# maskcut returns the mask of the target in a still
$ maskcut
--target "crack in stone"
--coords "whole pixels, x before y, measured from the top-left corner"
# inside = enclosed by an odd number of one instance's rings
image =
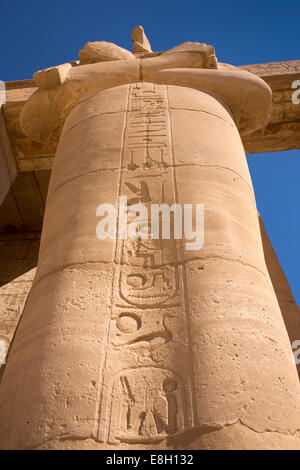
[[[100,112],[98,113],[93,115],[86,118],[87,119],[82,119],[78,122],[74,124],[65,131],[61,133],[61,138],[67,135],[68,133],[79,125],[90,120],[97,118],[99,118],[99,116],[111,115],[113,114],[122,113],[122,114],[126,112],[126,109],[119,109],[121,110],[113,111]],[[88,99],[92,97],[90,95],[89,98],[78,103],[76,105],[83,103],[83,102],[88,100]]]
[[[31,291],[38,286],[41,281],[42,281],[48,276],[62,272],[68,269],[76,269],[77,266],[81,266],[91,264],[98,264],[106,266],[110,265],[114,265],[118,266],[126,264],[124,263],[118,263],[113,260],[111,261],[102,261],[98,260],[96,261],[90,260],[80,262],[67,264],[62,266],[47,273],[38,279],[32,286]],[[268,278],[265,273],[255,266],[252,265],[243,261],[229,258],[215,255],[210,256],[202,256],[190,258],[185,260],[170,264],[170,263],[165,265],[180,266],[184,266],[191,262],[200,261],[214,259],[218,259],[230,262],[241,264],[244,266],[254,269],[261,274],[264,278],[268,280]],[[162,264],[157,266],[159,267],[166,266]]]
[[[48,200],[62,187],[68,183],[80,178],[90,175],[99,173],[107,171],[120,171],[127,168],[125,167],[113,167],[109,168],[100,168],[93,170],[88,171],[79,175],[75,175],[74,177],[64,180],[63,182],[53,189],[53,191],[48,195]],[[166,168],[176,169],[178,167],[186,167],[193,166],[206,167],[224,169],[234,174],[240,178],[246,185],[250,191],[253,195],[252,187],[250,185],[240,174],[229,168],[221,165],[212,165],[208,164],[191,162],[192,163],[177,163],[174,165],[168,165]],[[252,202],[256,208],[256,203],[252,200],[251,203]]]
[[[258,434],[276,434],[285,436],[289,436],[293,437],[300,433],[300,429],[290,432],[283,432],[276,430],[264,429],[266,430],[258,430],[251,426],[242,421],[242,419],[238,418],[232,422],[229,422],[222,425],[216,424],[210,424],[204,423],[199,427],[194,426],[189,430],[200,430],[215,428],[209,432],[211,433],[223,430],[222,429],[234,426],[238,424]],[[86,441],[91,440],[98,444],[102,444],[107,446],[107,444],[99,441],[92,435],[86,436],[78,436],[75,434],[71,434],[67,435],[63,435],[55,437],[50,439],[46,439],[38,444],[32,447],[27,447],[23,450],[34,450],[40,447],[49,442],[62,441],[68,441],[72,442],[77,441]],[[112,450],[115,447],[111,446]]]
[[[232,123],[220,116],[214,113],[208,111],[197,109],[191,108],[187,108],[176,106],[170,106],[170,109],[181,110],[188,111],[192,111],[199,112],[211,115],[218,118],[222,120],[228,124],[233,128],[236,129],[236,126]]]
[[[233,173],[241,179],[247,186],[250,190],[253,195],[253,191],[251,185],[238,173],[234,170],[225,166],[221,165],[213,165],[204,163],[192,162],[190,163],[176,163],[176,166],[175,164],[174,168],[179,167],[199,166],[200,167],[209,167],[214,168],[225,169]]]

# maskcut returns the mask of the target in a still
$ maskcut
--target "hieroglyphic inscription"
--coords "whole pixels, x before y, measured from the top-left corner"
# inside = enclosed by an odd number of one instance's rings
[[[190,428],[193,423],[192,408],[192,384],[187,365],[190,359],[188,349],[188,319],[184,291],[185,291],[182,258],[182,241],[173,239],[151,239],[151,222],[147,219],[139,221],[149,235],[147,239],[137,238],[118,239],[116,244],[115,261],[111,299],[110,323],[105,363],[102,374],[102,390],[100,401],[98,440],[116,443],[121,441],[132,442],[156,441]],[[128,224],[131,220],[130,207],[141,202],[150,211],[151,204],[167,203],[170,207],[176,201],[176,185],[173,162],[171,129],[166,86],[147,83],[137,83],[129,86],[129,109],[127,113],[122,154],[119,196],[127,196],[128,214]]]
[[[296,73],[300,72],[300,60],[292,60],[290,61],[286,61],[266,63],[246,65],[238,66],[238,68],[244,69],[249,71],[261,77],[266,76],[271,76],[290,73]]]
[[[166,103],[163,90],[156,85],[148,83],[137,83],[131,89],[131,93],[130,102],[131,110],[128,117],[128,132],[126,133],[125,150],[125,161],[129,170],[135,170],[141,168],[145,170],[154,168],[163,169],[167,167],[170,163],[170,155],[168,147],[168,133],[166,117]]]
[[[185,426],[185,409],[186,402],[184,394],[184,389],[179,378],[174,374],[166,370],[155,368],[145,368],[126,370],[115,378],[112,390],[112,401],[115,405],[112,410],[111,418],[110,441],[120,440],[130,442],[138,439],[143,441],[152,440],[162,434],[170,435],[184,430]]]

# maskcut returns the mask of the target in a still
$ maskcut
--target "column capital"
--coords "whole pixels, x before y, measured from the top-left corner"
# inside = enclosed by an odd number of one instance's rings
[[[73,107],[79,102],[100,91],[124,84],[141,81],[165,84],[170,84],[196,88],[214,95],[227,105],[233,115],[239,132],[244,135],[255,131],[265,126],[269,119],[272,92],[269,86],[261,79],[252,73],[228,64],[218,63],[213,46],[200,43],[186,42],[164,52],[154,53],[150,52],[134,54],[112,43],[101,41],[87,44],[79,53],[80,60],[60,65],[34,73],[34,80],[39,88],[23,107],[20,118],[21,128],[26,135],[36,141],[57,146],[65,119]]]

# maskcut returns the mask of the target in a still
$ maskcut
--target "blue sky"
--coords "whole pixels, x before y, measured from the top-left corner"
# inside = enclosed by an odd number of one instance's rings
[[[102,40],[111,41],[131,50],[130,33],[134,26],[142,24],[150,40],[153,50],[165,50],[185,41],[199,41],[214,45],[218,60],[236,65],[285,60],[300,59],[300,0],[253,0],[249,1],[221,0],[204,1],[198,0],[173,1],[157,0],[137,1],[51,0],[16,0],[12,2],[2,2],[0,37],[1,42],[0,79],[7,81],[31,78],[34,71],[76,59],[79,51],[87,41]],[[300,150],[286,152],[250,155],[248,159],[259,209],[271,240],[286,274],[296,299],[300,306],[299,266],[300,262],[299,249]]]

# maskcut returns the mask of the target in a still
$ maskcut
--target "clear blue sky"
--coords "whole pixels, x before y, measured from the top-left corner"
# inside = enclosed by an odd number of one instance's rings
[[[31,78],[34,71],[76,59],[79,51],[87,41],[102,40],[112,41],[123,47],[131,49],[130,33],[134,26],[142,24],[151,42],[152,50],[165,50],[185,41],[199,41],[214,45],[218,60],[236,65],[285,60],[300,59],[300,0],[294,0],[226,0],[179,0],[116,1],[112,0],[51,0],[16,0],[12,2],[1,2],[1,19],[0,38],[1,42],[0,79],[7,81]],[[299,267],[300,263],[299,248],[300,150],[286,152],[250,155],[248,160],[256,194],[258,207],[272,242],[289,281],[299,306],[300,304]]]

